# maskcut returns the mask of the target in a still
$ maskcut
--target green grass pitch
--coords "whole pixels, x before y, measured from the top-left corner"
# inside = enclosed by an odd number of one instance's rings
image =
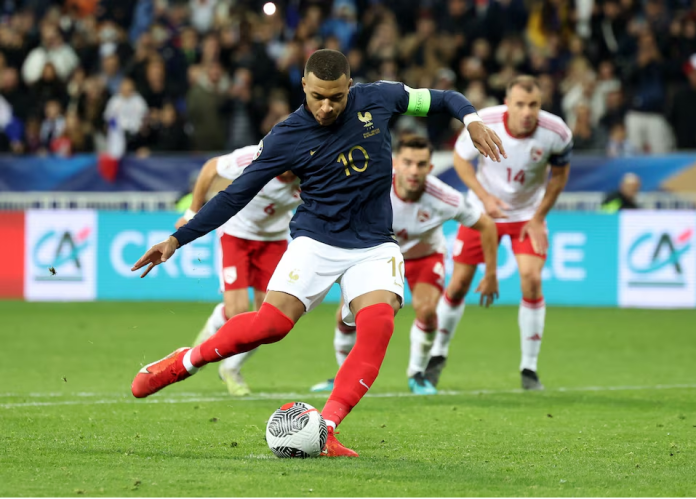
[[[334,306],[324,305],[304,318],[284,342],[262,348],[244,369],[255,396],[246,401],[228,398],[213,366],[147,400],[138,402],[129,395],[130,382],[139,368],[194,340],[213,304],[177,303],[117,303],[53,304],[0,301],[0,496],[653,496],[696,496],[696,311],[656,311],[549,307],[539,372],[548,389],[542,393],[519,392],[517,308],[512,307],[468,308],[451,349],[450,363],[441,381],[442,396],[408,397],[405,374],[412,309],[403,309],[380,376],[369,394],[341,427],[340,441],[362,454],[359,459],[280,460],[272,455],[264,442],[265,420],[280,404],[297,398],[321,408],[324,398],[308,394],[306,388],[336,372],[332,344]]]

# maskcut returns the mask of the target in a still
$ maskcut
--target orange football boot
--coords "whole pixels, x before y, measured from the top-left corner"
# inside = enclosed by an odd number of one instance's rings
[[[191,376],[184,366],[183,361],[184,354],[191,348],[185,347],[176,350],[165,358],[147,365],[139,371],[134,380],[131,387],[133,395],[137,398],[143,398],[153,394],[169,385],[187,378]]]
[[[328,435],[326,444],[322,452],[321,456],[328,457],[358,457],[359,455],[354,451],[344,446],[336,439],[335,434],[338,432],[335,432],[334,428],[329,426],[328,429]]]

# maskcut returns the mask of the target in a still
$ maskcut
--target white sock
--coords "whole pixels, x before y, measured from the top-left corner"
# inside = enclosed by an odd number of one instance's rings
[[[410,333],[410,355],[407,373],[409,378],[413,376],[417,373],[424,373],[431,355],[431,351],[437,330],[437,328],[428,331],[424,324],[417,320],[414,320]]]
[[[337,425],[336,424],[334,421],[329,420],[325,420],[327,427],[329,427],[335,430]]]
[[[182,360],[183,364],[187,371],[191,374],[195,374],[199,369],[192,364],[191,360],[191,356],[193,349],[189,349],[185,354]]]
[[[230,371],[240,371],[245,362],[258,350],[258,347],[255,349],[229,357],[225,359],[221,362],[222,366],[221,368]]]
[[[335,329],[334,344],[336,358],[339,368],[343,364],[356,342],[356,328],[353,326],[349,326],[342,322],[337,324]]]
[[[196,339],[194,347],[212,337],[226,322],[227,318],[224,311],[224,303],[218,303],[207,320],[202,331],[201,331]]]
[[[518,318],[521,338],[521,350],[522,354],[520,366],[520,370],[527,369],[537,372],[537,364],[544,328],[546,307],[542,296],[540,299],[529,301],[523,298],[520,305]]]
[[[449,352],[449,345],[455,334],[459,322],[464,312],[465,304],[463,299],[458,304],[450,300],[444,292],[438,303],[436,311],[438,319],[438,331],[431,352],[431,357],[440,356],[447,357]]]

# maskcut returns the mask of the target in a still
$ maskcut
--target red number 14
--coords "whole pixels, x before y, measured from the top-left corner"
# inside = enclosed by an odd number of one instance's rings
[[[525,171],[523,170],[519,170],[514,176],[513,178],[512,174],[513,172],[511,168],[506,168],[507,172],[507,181],[509,182],[516,181],[520,183],[520,184],[524,184],[525,178]]]

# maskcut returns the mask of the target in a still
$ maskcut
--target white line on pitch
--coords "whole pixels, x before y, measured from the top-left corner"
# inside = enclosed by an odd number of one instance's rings
[[[65,394],[65,396],[79,396],[78,400],[43,401],[8,403],[0,404],[0,408],[59,406],[66,405],[95,405],[129,403],[163,404],[207,402],[227,402],[301,399],[320,399],[327,398],[328,393],[259,393],[255,395],[246,397],[232,397],[224,395],[212,396],[200,393],[184,392],[173,394],[167,397],[158,396],[140,401],[125,394],[89,393],[82,392],[75,394]],[[696,384],[664,384],[648,386],[568,387],[550,388],[545,392],[588,392],[621,391],[662,390],[671,389],[696,389]],[[439,391],[438,396],[515,394],[524,392],[520,389],[504,390]],[[0,394],[0,397],[47,398],[55,398],[62,395],[54,393],[8,394]],[[381,393],[367,394],[366,397],[371,398],[415,397],[416,395],[406,392],[394,392],[390,393]],[[116,398],[91,400],[91,397],[99,397],[110,396]]]

